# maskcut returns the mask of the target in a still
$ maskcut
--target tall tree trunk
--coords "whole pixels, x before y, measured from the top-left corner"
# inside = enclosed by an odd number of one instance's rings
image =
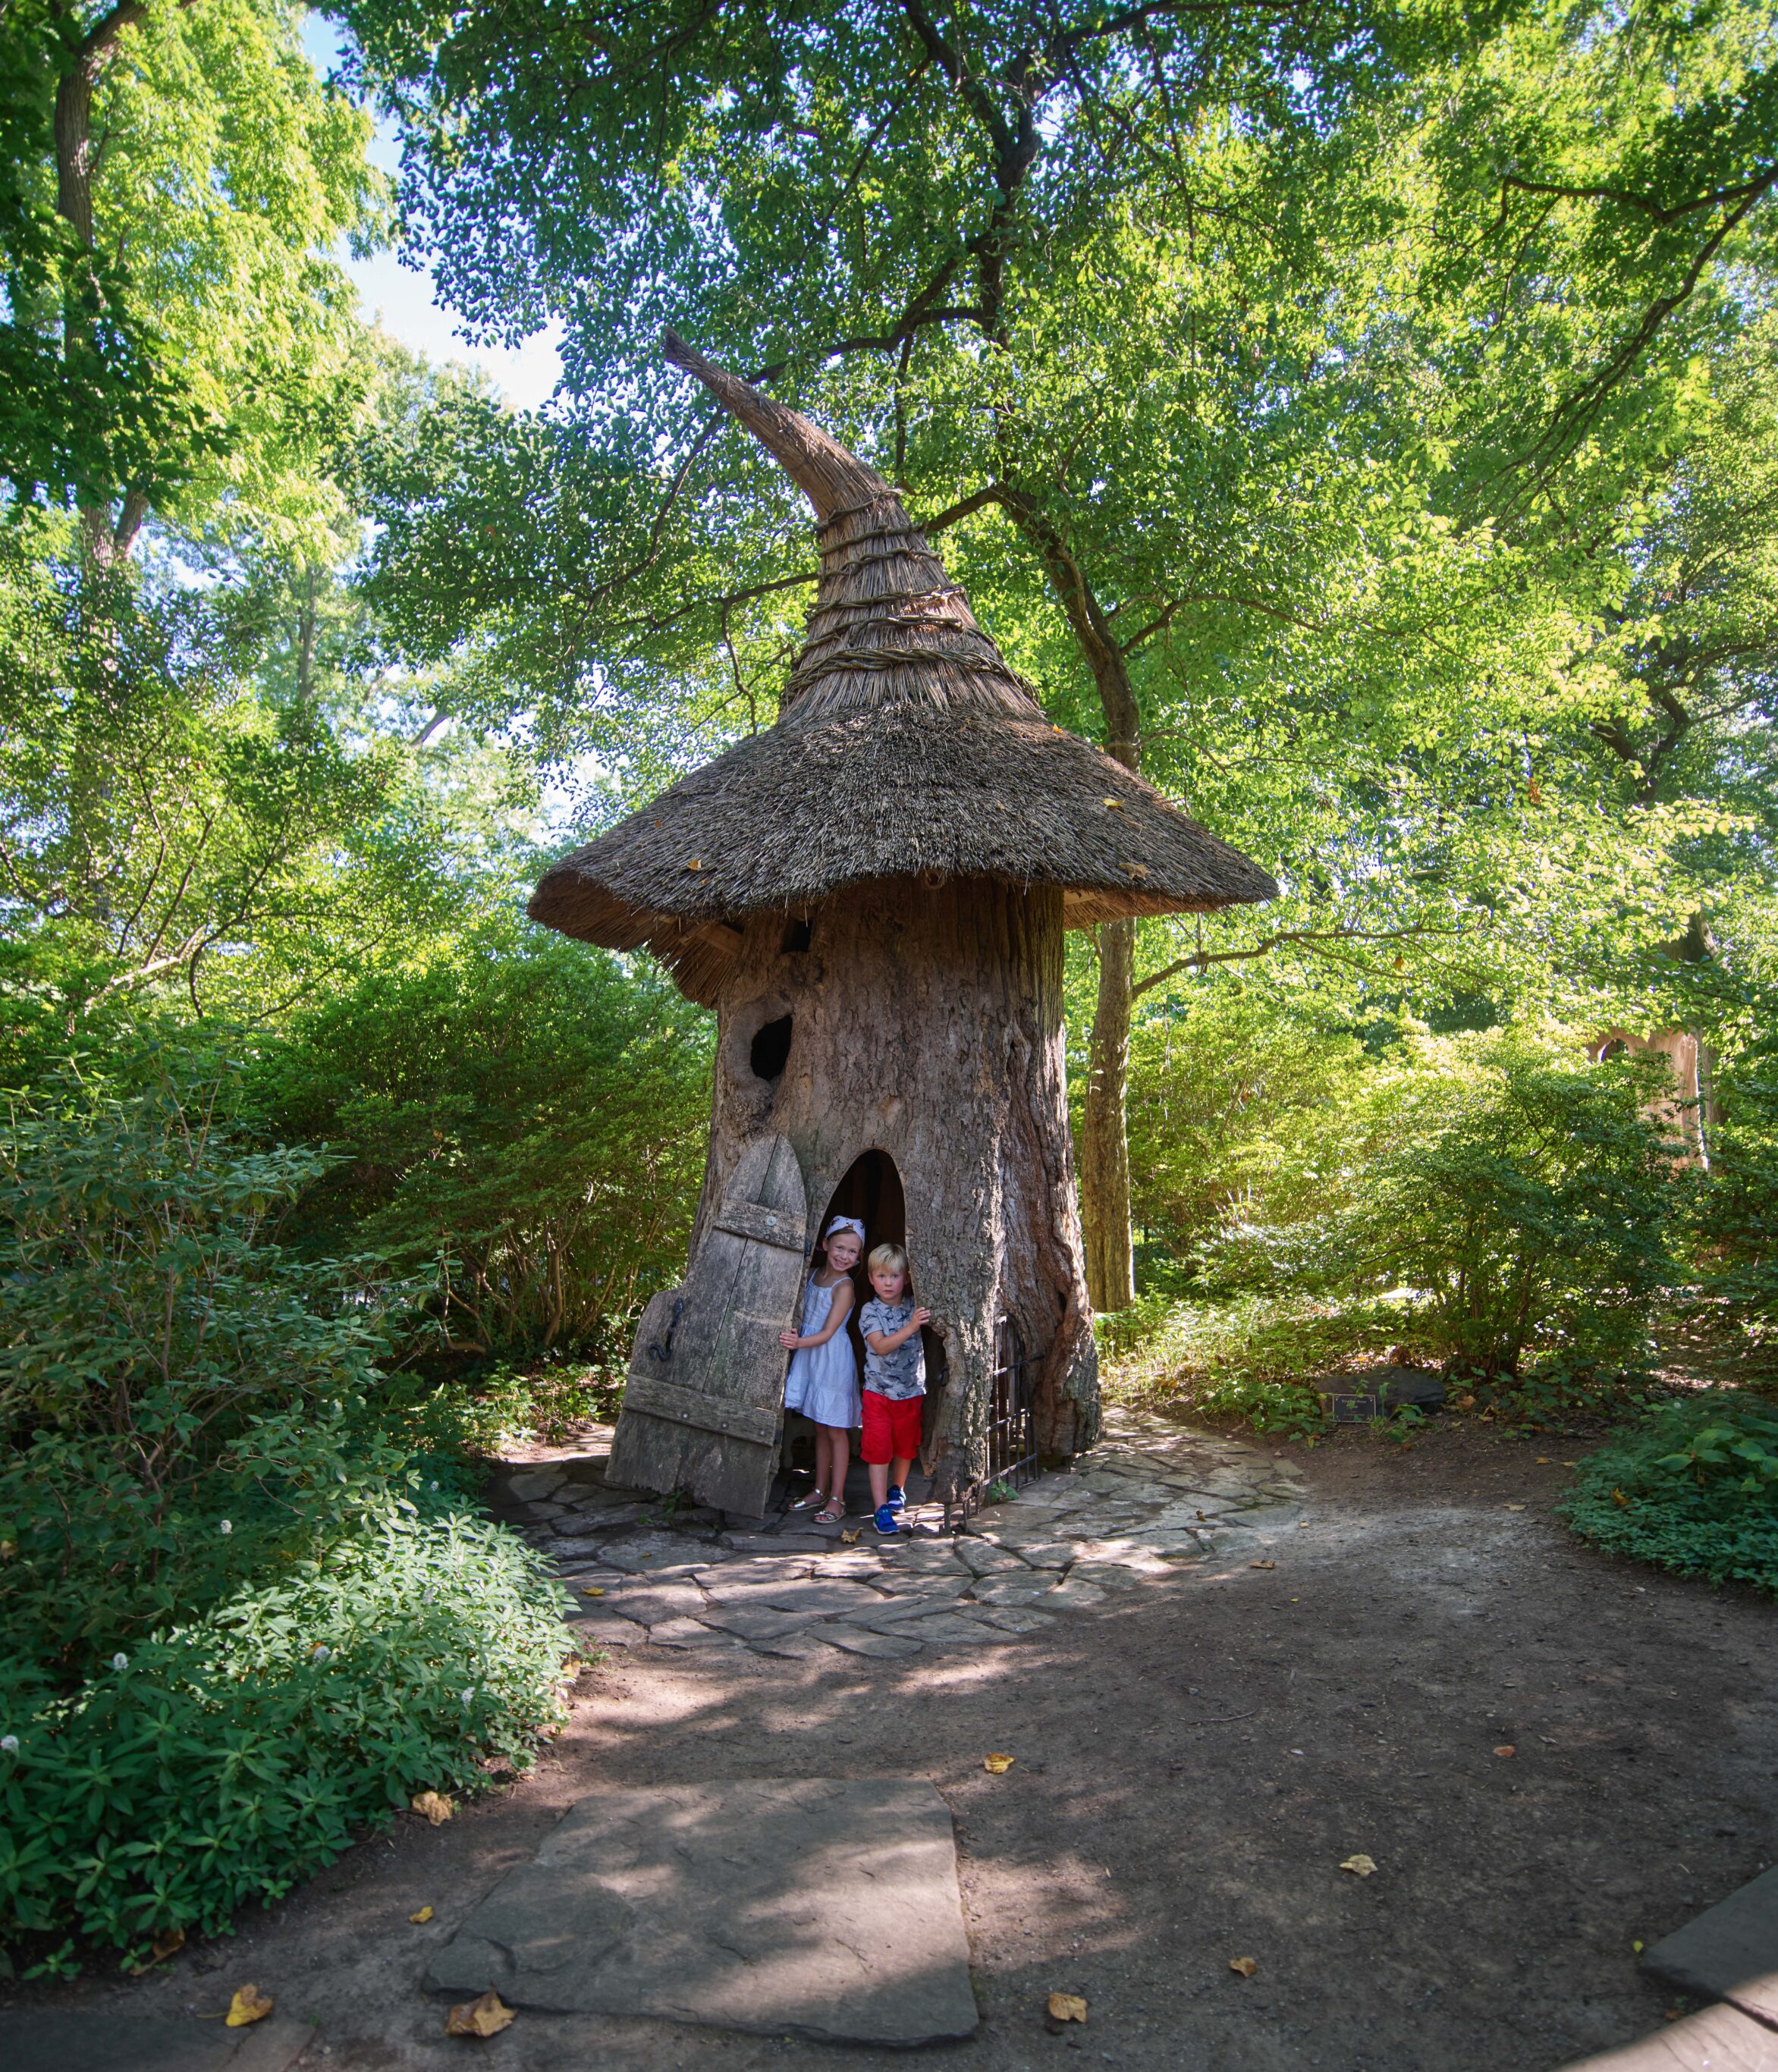
[[[85,253],[95,249],[97,233],[93,199],[92,106],[93,94],[122,31],[142,20],[146,10],[141,0],[120,0],[88,29],[72,52],[73,64],[58,84],[53,128],[57,184],[57,212],[70,224]],[[113,520],[111,497],[88,490],[80,498],[81,530],[90,567],[101,574],[129,557],[147,508],[146,498],[133,491],[124,495],[121,514]],[[64,347],[87,336],[97,311],[98,287],[92,266],[77,265],[66,284],[64,304]]]
[[[1101,1313],[1122,1310],[1134,1299],[1134,1264],[1126,1116],[1129,1053],[1134,995],[1136,924],[1133,919],[1104,923],[1098,927],[1099,983],[1089,1050],[1089,1079],[1084,1107],[1080,1178],[1087,1285],[1093,1308]],[[1033,499],[1004,488],[1000,500],[1026,537],[1036,548],[1095,684],[1104,716],[1107,753],[1134,772],[1141,771],[1140,716],[1124,652],[1058,526]]]
[[[1088,1291],[1095,1311],[1110,1312],[1126,1307],[1134,1295],[1130,1170],[1126,1119],[1136,923],[1127,919],[1102,923],[1097,930],[1099,967],[1097,998],[1090,1035],[1080,1159],[1080,1194]]]

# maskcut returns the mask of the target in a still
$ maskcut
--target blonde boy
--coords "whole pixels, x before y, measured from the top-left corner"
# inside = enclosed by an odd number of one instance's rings
[[[866,1351],[863,1388],[861,1457],[867,1466],[877,1534],[892,1537],[899,1530],[897,1514],[905,1507],[905,1482],[920,1445],[925,1389],[925,1363],[920,1330],[930,1319],[931,1311],[915,1305],[908,1296],[908,1261],[904,1250],[891,1243],[873,1248],[866,1264],[875,1298],[865,1303],[858,1320]]]

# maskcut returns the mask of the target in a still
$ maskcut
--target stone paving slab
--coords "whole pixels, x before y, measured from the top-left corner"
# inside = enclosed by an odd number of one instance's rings
[[[920,1642],[898,1632],[879,1634],[854,1626],[838,1624],[821,1624],[808,1629],[809,1637],[831,1647],[851,1654],[885,1659],[903,1659],[922,1652]]]
[[[575,1612],[564,1622],[579,1642],[586,1646],[628,1647],[643,1644],[647,1637],[646,1628],[613,1614]]]
[[[134,2016],[129,2014],[69,2010],[0,2012],[0,2062],[8,2072],[285,2072],[303,2058],[317,2033],[308,2023],[273,2016],[250,2027],[229,2030],[218,2020]]]
[[[1571,2063],[1564,2072],[1778,2072],[1778,2033],[1731,2006],[1718,2004],[1684,2018],[1632,2043]]]
[[[1289,1462],[1210,1435],[1113,1411],[1101,1442],[1076,1470],[1045,1476],[1010,1501],[984,1509],[962,1536],[937,1531],[936,1507],[920,1506],[912,1530],[847,1545],[837,1534],[808,1536],[798,1519],[780,1515],[719,1532],[714,1515],[651,1508],[603,1484],[602,1457],[547,1466],[508,1475],[507,1490],[528,1507],[530,1533],[570,1584],[595,1583],[603,1597],[577,1601],[569,1621],[583,1644],[636,1645],[647,1629],[661,1645],[693,1649],[747,1647],[786,1659],[815,1659],[829,1647],[894,1661],[930,1647],[1038,1633],[1055,1615],[1093,1608],[1142,1588],[1167,1587],[1207,1556],[1240,1559],[1302,1523],[1301,1477]],[[963,1622],[949,1641],[935,1620],[947,1614]]]
[[[428,1983],[459,1996],[494,1988],[514,2008],[684,2021],[760,2033],[906,2048],[968,2037],[978,2025],[958,1889],[951,1815],[932,1785],[920,1780],[740,1782],[602,1793],[578,1803],[530,1861],[504,1878],[432,1962]]]
[[[982,1607],[978,1615],[982,1621],[1007,1633],[1022,1636],[1056,1624],[1056,1615],[1027,1606],[997,1604]]]
[[[716,1630],[690,1618],[675,1618],[648,1626],[648,1639],[652,1645],[683,1649],[745,1650],[747,1643],[738,1636]]]
[[[1778,1867],[1764,1873],[1651,1947],[1642,1957],[1641,1967],[1684,1992],[1706,1998],[1726,2000],[1778,2031]]]

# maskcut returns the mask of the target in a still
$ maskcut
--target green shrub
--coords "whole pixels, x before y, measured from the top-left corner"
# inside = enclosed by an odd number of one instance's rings
[[[1755,1395],[1714,1392],[1654,1409],[1585,1460],[1562,1513],[1576,1534],[1603,1549],[1716,1583],[1737,1580],[1778,1593],[1778,1407]]]
[[[1150,1297],[1117,1316],[1095,1320],[1107,1396],[1145,1408],[1243,1420],[1256,1430],[1308,1437],[1322,1431],[1326,1421],[1322,1400],[1307,1379],[1412,1335],[1401,1308],[1384,1301],[1331,1302],[1295,1296],[1245,1296],[1224,1302],[1169,1301]]]
[[[1389,1129],[1364,1171],[1344,1178],[1320,1220],[1232,1232],[1209,1259],[1207,1285],[1299,1289],[1332,1297],[1393,1289],[1411,1301],[1416,1324],[1430,1350],[1459,1369],[1485,1375],[1517,1374],[1525,1363],[1620,1370],[1647,1363],[1656,1309],[1683,1274],[1677,1248],[1691,1204],[1690,1183],[1643,1108],[1653,1087],[1652,1071],[1633,1061],[1590,1067],[1545,1053],[1523,1038],[1445,1044],[1446,1072],[1380,1083],[1373,1098],[1388,1107]]]
[[[253,1096],[276,1128],[294,1138],[346,1143],[352,1155],[306,1202],[301,1242],[319,1251],[348,1251],[369,1242],[414,1271],[444,1264],[443,1321],[459,1350],[521,1361],[549,1349],[624,1364],[635,1314],[650,1293],[679,1276],[702,1176],[709,1107],[710,1018],[683,1000],[660,970],[624,961],[500,915],[478,922],[422,964],[378,972],[298,1018],[285,1036],[266,1044],[253,1073]]]
[[[498,1526],[463,1515],[422,1512],[393,1498],[361,1508],[352,1527],[276,1581],[246,1583],[200,1618],[143,1636],[70,1690],[14,1656],[0,1671],[0,1943],[33,1931],[75,1932],[130,1952],[167,1928],[220,1933],[244,1902],[272,1900],[347,1848],[366,1824],[385,1822],[419,1789],[474,1789],[490,1753],[527,1766],[538,1735],[563,1716],[558,1689],[567,1643],[559,1616],[560,1591],[543,1577],[539,1559]]]
[[[14,1652],[70,1670],[135,1634],[199,1610],[262,1568],[274,1552],[327,1535],[402,1467],[405,1451],[368,1416],[391,1312],[414,1293],[377,1279],[374,1262],[303,1261],[275,1240],[281,1219],[331,1162],[321,1150],[254,1146],[225,1128],[220,1112],[228,1079],[195,1079],[171,1065],[142,1090],[121,1093],[68,1077],[33,1100],[16,1100],[0,1125],[0,1272],[7,1290],[5,1341],[0,1344],[0,1613]]]

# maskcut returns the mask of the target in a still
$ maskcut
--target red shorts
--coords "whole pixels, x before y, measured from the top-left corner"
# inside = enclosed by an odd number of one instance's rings
[[[895,1400],[866,1389],[862,1393],[862,1429],[860,1455],[866,1465],[886,1465],[896,1459],[912,1460],[919,1453],[922,1434],[924,1399],[922,1396]]]

